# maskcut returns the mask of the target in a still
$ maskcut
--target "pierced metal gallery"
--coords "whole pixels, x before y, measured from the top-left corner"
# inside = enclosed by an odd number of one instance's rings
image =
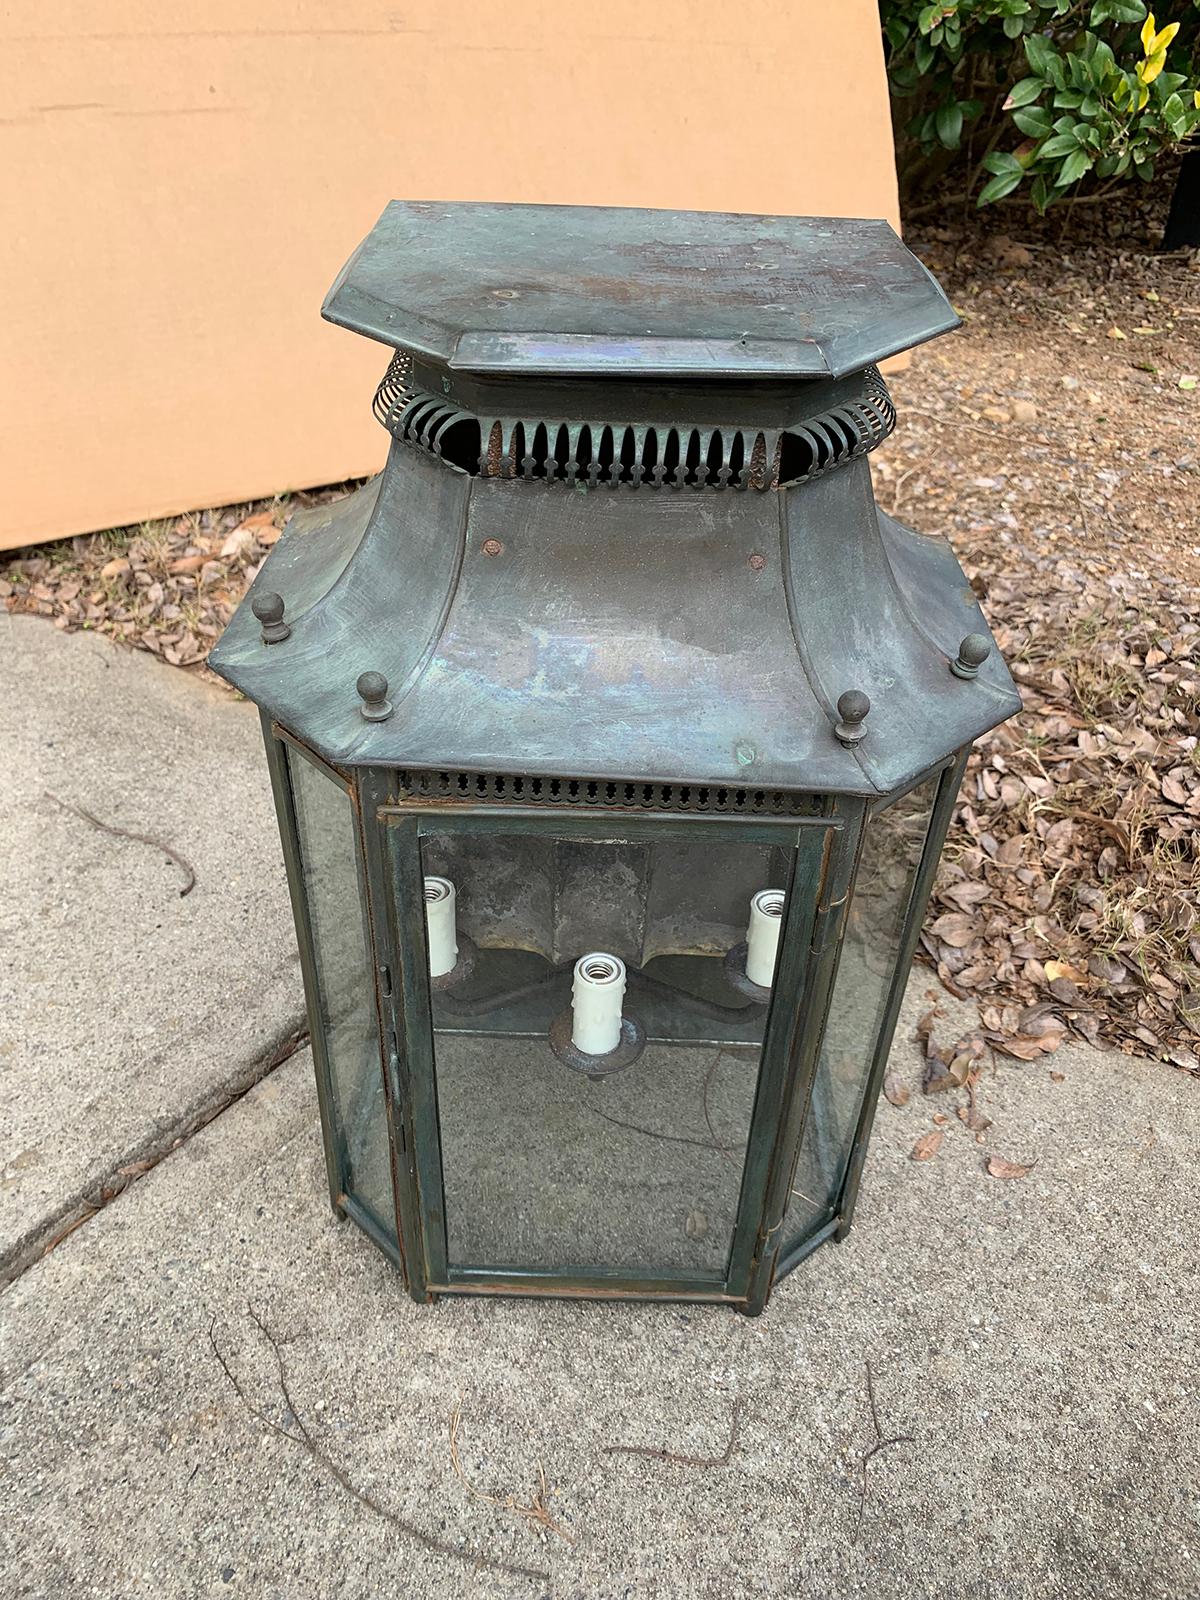
[[[956,316],[933,280],[883,222],[529,206],[392,204],[337,280],[324,314],[394,351],[374,406],[393,443],[383,473],[346,500],[295,515],[212,657],[213,666],[261,707],[305,976],[332,1203],[395,1260],[412,1295],[512,1293],[688,1299],[761,1311],[773,1282],[850,1223],[874,1105],[929,886],[970,742],[1020,704],[962,572],[944,541],[912,533],[876,508],[866,457],[896,421],[876,361],[955,326]]]

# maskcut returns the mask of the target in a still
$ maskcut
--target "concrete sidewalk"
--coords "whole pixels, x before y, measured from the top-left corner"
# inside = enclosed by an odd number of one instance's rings
[[[5,904],[6,984],[21,976],[19,1072],[5,1055],[5,1120],[55,1153],[13,1214],[26,1229],[55,1215],[139,1139],[168,1154],[15,1281],[2,1297],[0,1596],[326,1597],[427,1596],[725,1596],[1194,1597],[1200,1593],[1196,1292],[1200,1210],[1193,1175],[1200,1124],[1197,1084],[1172,1070],[1078,1047],[985,1078],[986,1150],[953,1118],[937,1158],[917,1165],[908,1153],[941,1105],[881,1106],[855,1228],[845,1245],[824,1247],[778,1289],[763,1319],[692,1307],[460,1300],[415,1307],[367,1239],[329,1215],[308,1053],[267,1071],[263,1056],[295,1015],[292,941],[251,713],[170,670],[31,623],[17,629],[31,703],[5,660],[6,716],[23,733],[4,825],[21,831]],[[87,650],[107,660],[125,710],[106,724],[109,749],[85,756],[71,695],[57,696]],[[44,788],[175,845],[197,865],[197,890],[179,902],[175,872],[150,850],[39,809]],[[895,1066],[918,1081],[913,1025],[931,980],[915,974],[897,1038]],[[737,1403],[741,1422],[727,1465],[696,1466],[606,1451],[614,1443],[720,1458]],[[292,1401],[322,1460],[268,1426],[296,1428],[254,1311],[278,1342]],[[475,1567],[400,1530],[392,1516],[439,1542],[549,1575],[538,1579]],[[184,1104],[228,1091],[231,1072],[250,1090],[189,1137]],[[95,895],[86,982],[60,972]],[[510,1508],[536,1495],[540,1462],[559,1536]],[[982,1170],[987,1151],[1038,1164],[1020,1181],[994,1180]],[[866,1391],[869,1364],[884,1434],[910,1434],[861,1465],[877,1438]],[[172,727],[174,782],[159,783],[153,733]],[[39,968],[14,944],[16,891]],[[461,1398],[459,1449],[467,1487],[451,1461],[449,1425]],[[60,905],[53,939],[38,926],[36,907]],[[245,1393],[239,1398],[216,1359],[209,1330]],[[276,983],[278,1006],[249,1003]]]
[[[124,1181],[120,1169],[158,1156],[176,1136],[257,1078],[271,1054],[303,1023],[303,997],[257,716],[250,707],[180,671],[86,633],[64,635],[39,620],[0,613],[0,883],[0,1067],[5,1129],[0,1155],[0,1276],[20,1265],[39,1245],[99,1201],[104,1187]],[[169,845],[194,868],[195,886],[181,897],[187,873],[151,844],[105,832],[80,814]]]

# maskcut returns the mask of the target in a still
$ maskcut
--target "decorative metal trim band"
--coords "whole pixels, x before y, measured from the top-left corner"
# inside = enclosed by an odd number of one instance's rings
[[[897,414],[877,368],[866,369],[864,398],[842,404],[785,429],[607,422],[563,422],[511,417],[481,418],[437,396],[407,388],[412,359],[398,351],[375,395],[373,413],[395,438],[439,456],[465,471],[487,477],[612,487],[728,488],[764,490],[808,482],[877,447],[894,429]]]
[[[412,357],[408,352],[398,350],[394,354],[373,399],[373,414],[382,425],[392,431],[392,418],[404,409],[411,397],[410,381],[412,369]]]
[[[822,797],[808,793],[717,784],[629,782],[577,778],[408,769],[396,772],[398,803],[413,802],[561,809],[641,810],[687,814],[742,814],[750,816],[810,816],[822,814]]]

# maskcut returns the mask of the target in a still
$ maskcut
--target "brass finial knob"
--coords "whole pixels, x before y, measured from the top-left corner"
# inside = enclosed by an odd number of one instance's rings
[[[964,637],[960,644],[957,658],[950,663],[950,670],[957,677],[968,680],[976,677],[980,667],[987,659],[991,652],[991,642],[985,634],[973,633]]]
[[[364,719],[372,721],[386,720],[392,713],[393,708],[388,698],[388,681],[382,674],[374,671],[367,671],[360,675],[356,683],[356,689],[363,703],[360,709]]]
[[[251,602],[251,611],[261,625],[261,638],[264,645],[285,641],[290,635],[290,626],[284,620],[285,602],[278,593],[271,591],[264,591],[253,595]]]
[[[843,746],[852,747],[862,742],[866,735],[864,723],[870,709],[871,703],[868,696],[860,690],[848,690],[841,695],[837,703],[837,711],[841,719],[833,731]]]

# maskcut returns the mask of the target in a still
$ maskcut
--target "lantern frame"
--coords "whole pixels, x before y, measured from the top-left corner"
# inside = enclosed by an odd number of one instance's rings
[[[323,314],[390,349],[373,410],[392,440],[384,471],[342,502],[297,513],[268,555],[209,663],[260,708],[300,948],[331,1202],[397,1263],[412,1297],[503,1294],[708,1301],[758,1314],[777,1279],[851,1224],[875,1107],[932,880],[972,741],[1019,709],[1020,700],[954,552],[879,510],[867,459],[897,422],[878,361],[957,325],[958,317],[931,276],[883,221],[417,202],[391,204],[335,282]],[[609,989],[599,1032],[580,1032],[564,999],[583,995],[589,960],[634,995],[618,1018]],[[584,1171],[587,1079],[645,1116],[604,1119],[658,1146],[599,1131]],[[719,1048],[700,1089],[697,1055],[646,1056],[667,1046]],[[714,1083],[738,1131],[718,1139],[706,1096]],[[435,962],[427,946],[426,892],[441,893]],[[445,1107],[459,1141],[452,1201]],[[712,1073],[754,1052],[754,1073]],[[701,1109],[710,1138],[687,1135]]]
[[[531,806],[397,799],[395,773],[386,768],[337,769],[264,713],[263,728],[304,977],[330,1200],[336,1215],[354,1221],[401,1271],[411,1298],[423,1302],[445,1295],[530,1295],[713,1302],[753,1315],[762,1310],[773,1286],[827,1239],[844,1239],[851,1225],[878,1094],[930,889],[968,752],[941,760],[902,790],[869,803],[857,796],[823,795],[813,816],[680,816],[666,811],[616,814],[583,805],[562,816]],[[788,844],[795,863],[811,869],[803,892],[788,894],[780,957],[767,1015],[732,1241],[723,1273],[620,1270],[580,1263],[558,1270],[480,1264],[454,1265],[449,1262],[420,855],[422,837],[449,832],[484,836],[497,832],[616,843],[673,839]],[[811,1117],[820,1052],[862,848],[871,819],[930,781],[937,786],[907,895],[880,1025],[871,1043],[852,1139],[845,1150],[833,1195],[820,1216],[788,1241],[782,1235],[792,1176]],[[363,913],[378,1058],[378,1110],[386,1124],[392,1211],[384,1218],[355,1189],[335,1101],[328,1033],[290,762],[304,761],[345,795],[353,817],[355,869]]]

